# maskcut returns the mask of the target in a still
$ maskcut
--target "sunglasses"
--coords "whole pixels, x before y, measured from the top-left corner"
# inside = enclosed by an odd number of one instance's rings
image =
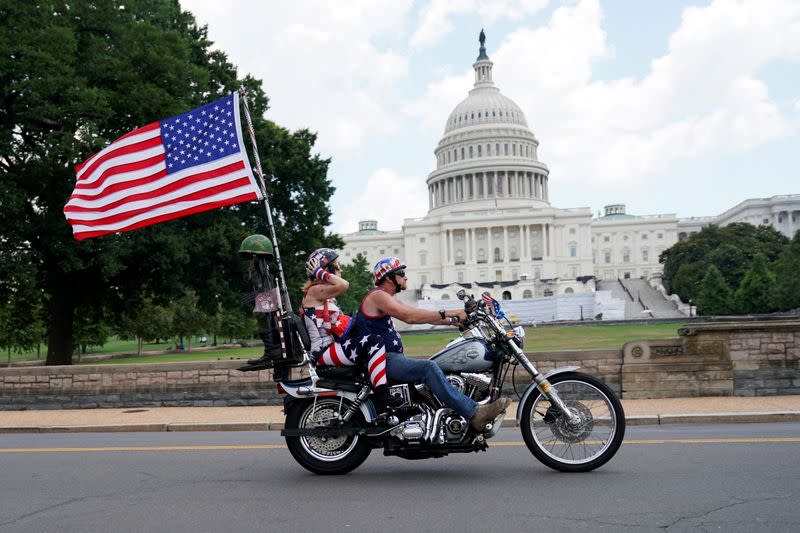
[[[406,273],[403,269],[403,271],[397,271],[396,270],[395,275],[398,276],[406,278]]]

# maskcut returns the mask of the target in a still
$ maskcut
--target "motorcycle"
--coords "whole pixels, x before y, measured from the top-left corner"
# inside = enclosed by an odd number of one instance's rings
[[[600,467],[613,457],[621,445],[625,431],[625,417],[621,403],[611,389],[596,378],[576,371],[578,366],[559,367],[545,374],[540,373],[523,352],[525,332],[519,325],[507,331],[484,303],[460,290],[457,297],[463,301],[467,318],[462,324],[460,336],[431,358],[443,371],[448,381],[458,390],[481,405],[498,399],[508,370],[519,365],[531,375],[532,381],[521,396],[516,416],[526,446],[537,459],[550,468],[565,472],[586,472]],[[285,428],[281,433],[293,458],[308,471],[323,475],[344,474],[353,470],[365,461],[373,449],[382,449],[385,455],[413,459],[442,457],[452,453],[486,451],[489,441],[501,428],[505,413],[501,414],[479,431],[472,428],[469,421],[444,405],[421,384],[403,383],[390,385],[390,394],[398,398],[392,407],[380,408],[372,400],[368,376],[354,367],[315,367],[309,363],[309,379],[279,381],[278,390],[284,394]]]

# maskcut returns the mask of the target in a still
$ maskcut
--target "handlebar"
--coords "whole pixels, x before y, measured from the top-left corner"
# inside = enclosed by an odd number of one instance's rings
[[[462,329],[465,329],[481,321],[488,325],[496,334],[505,335],[505,330],[495,317],[486,311],[486,304],[483,298],[476,300],[473,295],[468,295],[464,289],[460,289],[457,294],[458,299],[464,301],[464,308],[467,315],[467,319],[463,324]]]

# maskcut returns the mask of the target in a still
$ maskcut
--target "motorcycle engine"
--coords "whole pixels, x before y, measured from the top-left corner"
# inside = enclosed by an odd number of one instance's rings
[[[487,375],[475,373],[461,373],[459,374],[448,374],[446,378],[450,384],[460,392],[465,395],[476,401],[480,401],[488,397],[491,380]]]
[[[424,414],[419,414],[411,417],[390,432],[391,435],[402,440],[417,440],[423,437],[425,433],[427,418]]]

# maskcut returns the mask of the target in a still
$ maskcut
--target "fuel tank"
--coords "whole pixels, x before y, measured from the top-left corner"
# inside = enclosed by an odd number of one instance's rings
[[[446,373],[451,372],[484,372],[490,369],[493,361],[492,355],[486,342],[482,339],[476,339],[459,339],[450,344],[441,351],[430,358]]]

